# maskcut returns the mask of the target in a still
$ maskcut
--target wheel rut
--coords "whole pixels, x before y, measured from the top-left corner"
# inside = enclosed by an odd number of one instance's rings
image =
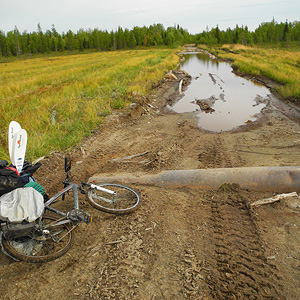
[[[259,231],[255,223],[255,218],[250,210],[246,199],[236,192],[237,186],[223,186],[224,193],[212,194],[211,204],[210,231],[210,239],[214,246],[214,251],[211,252],[210,263],[211,275],[208,279],[207,282],[211,289],[211,294],[214,299],[285,299],[281,291],[282,289],[281,278],[278,273],[276,266],[269,264],[266,258],[262,240],[261,240]]]
[[[241,158],[234,150],[236,146],[226,143],[225,139],[218,136],[214,136],[216,137],[212,137],[211,141],[206,143],[204,148],[198,155],[198,160],[204,164],[203,167],[206,168],[230,168],[239,166],[243,165]]]

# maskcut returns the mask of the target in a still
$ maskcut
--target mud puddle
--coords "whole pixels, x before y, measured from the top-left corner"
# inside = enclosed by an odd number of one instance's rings
[[[179,101],[167,108],[178,113],[182,113],[191,112],[195,114],[197,121],[199,127],[207,130],[216,132],[227,131],[239,126],[256,121],[260,112],[267,107],[273,97],[268,88],[261,84],[236,75],[232,72],[232,68],[230,64],[226,62],[221,62],[202,52],[184,54],[185,60],[180,69],[189,73],[192,77],[191,83]]]

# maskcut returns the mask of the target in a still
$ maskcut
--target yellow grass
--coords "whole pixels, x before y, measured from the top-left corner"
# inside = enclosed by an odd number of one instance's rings
[[[177,64],[178,58],[174,49],[153,49],[149,50],[140,50],[105,52],[30,59],[0,64],[0,95],[1,109],[0,128],[2,135],[0,149],[1,159],[8,159],[7,140],[7,133],[9,122],[13,120],[17,121],[27,130],[29,134],[27,156],[30,160],[54,150],[60,150],[74,145],[79,142],[82,137],[88,134],[114,109],[122,108],[131,101],[130,91],[145,95],[151,90],[152,85],[161,79],[166,72]]]

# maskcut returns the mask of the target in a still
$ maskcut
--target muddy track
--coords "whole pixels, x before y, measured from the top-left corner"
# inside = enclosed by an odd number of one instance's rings
[[[300,221],[300,199],[292,199],[250,210],[249,203],[272,196],[270,192],[254,192],[241,189],[234,185],[212,191],[183,188],[173,189],[134,185],[142,200],[140,208],[128,215],[114,216],[95,210],[81,198],[79,207],[92,215],[94,221],[89,225],[81,224],[76,229],[73,247],[67,254],[54,261],[39,265],[16,262],[3,254],[0,255],[0,299],[37,299],[86,300],[90,299],[113,300],[164,300],[283,299],[291,300],[300,299],[299,237]],[[80,145],[65,152],[73,159],[72,174],[85,181],[95,174],[104,173],[113,175],[124,174],[154,174],[167,170],[180,170],[204,168],[275,166],[300,166],[300,124],[294,120],[300,120],[297,110],[292,109],[298,118],[288,118],[279,110],[270,107],[261,121],[233,131],[215,133],[202,130],[197,127],[197,120],[191,114],[176,114],[165,111],[166,103],[173,103],[178,97],[178,83],[183,78],[185,89],[190,79],[177,72],[178,81],[166,78],[148,99],[136,99],[136,104],[126,111],[116,112],[107,118],[94,134]],[[43,185],[51,196],[62,188],[64,153],[54,153],[44,159],[35,177],[38,182]],[[140,153],[147,153],[131,161],[113,160]],[[62,203],[63,207],[71,206],[72,200],[68,198]],[[285,112],[291,109],[286,107]]]
[[[224,186],[224,191],[223,195],[213,195],[211,201],[211,214],[210,223],[212,231],[211,236],[214,241],[215,250],[213,254],[213,260],[212,264],[216,267],[214,274],[208,283],[212,290],[212,294],[215,299],[286,299],[282,293],[282,286],[281,277],[275,265],[269,264],[266,257],[259,231],[256,225],[254,216],[249,209],[248,201],[235,192],[231,192],[232,186]]]
[[[167,194],[164,189],[154,188],[153,193],[149,193],[149,190],[139,186],[139,190],[144,200],[142,206],[134,215],[122,216],[122,218],[115,216],[105,216],[102,220],[102,228],[98,235],[88,248],[84,256],[79,258],[76,264],[84,266],[89,269],[89,275],[77,281],[74,294],[83,299],[134,299],[138,300],[145,299],[159,300],[164,299],[195,299],[210,294],[205,279],[207,271],[205,264],[206,259],[202,250],[202,242],[198,237],[203,237],[206,231],[205,220],[206,216],[201,203],[201,193],[189,191],[175,190]],[[160,198],[159,202],[153,201],[153,195]],[[200,225],[198,221],[200,214],[202,221]],[[74,268],[73,264],[67,268]]]
[[[202,150],[198,155],[199,161],[204,163],[203,167],[208,168],[229,168],[238,166],[242,166],[243,164],[242,160],[236,151],[234,146],[228,144],[225,139],[218,135],[212,137],[211,141],[205,145],[205,149]]]

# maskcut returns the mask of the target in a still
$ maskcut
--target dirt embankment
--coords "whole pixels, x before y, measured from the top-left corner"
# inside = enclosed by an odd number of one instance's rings
[[[136,185],[135,189],[139,191],[143,201],[140,208],[132,214],[123,216],[113,216],[97,211],[81,200],[81,208],[93,215],[93,222],[88,225],[82,225],[77,228],[74,244],[68,254],[55,261],[39,265],[15,262],[4,255],[0,255],[0,281],[1,299],[156,299],[300,299],[299,279],[300,239],[299,232],[300,224],[299,213],[300,201],[294,198],[251,209],[249,204],[257,200],[273,196],[268,192],[260,193],[242,189],[235,185],[225,185],[218,190],[170,189]],[[149,98],[137,99],[137,103],[125,111],[113,113],[92,137],[70,151],[73,162],[73,174],[84,180],[97,173],[117,174],[121,173],[136,174],[145,173],[150,174],[169,169],[184,169],[255,166],[300,166],[299,146],[300,140],[299,109],[273,99],[260,120],[229,132],[216,133],[204,131],[198,128],[192,114],[175,114],[166,110],[166,104],[178,100],[178,84],[182,78],[188,84],[188,79],[184,73],[174,72],[177,79],[167,78],[154,90]],[[64,153],[56,153],[44,160],[36,178],[52,195],[62,187]],[[140,153],[141,155],[129,160],[112,160]],[[64,205],[68,206],[72,199],[67,199]]]

